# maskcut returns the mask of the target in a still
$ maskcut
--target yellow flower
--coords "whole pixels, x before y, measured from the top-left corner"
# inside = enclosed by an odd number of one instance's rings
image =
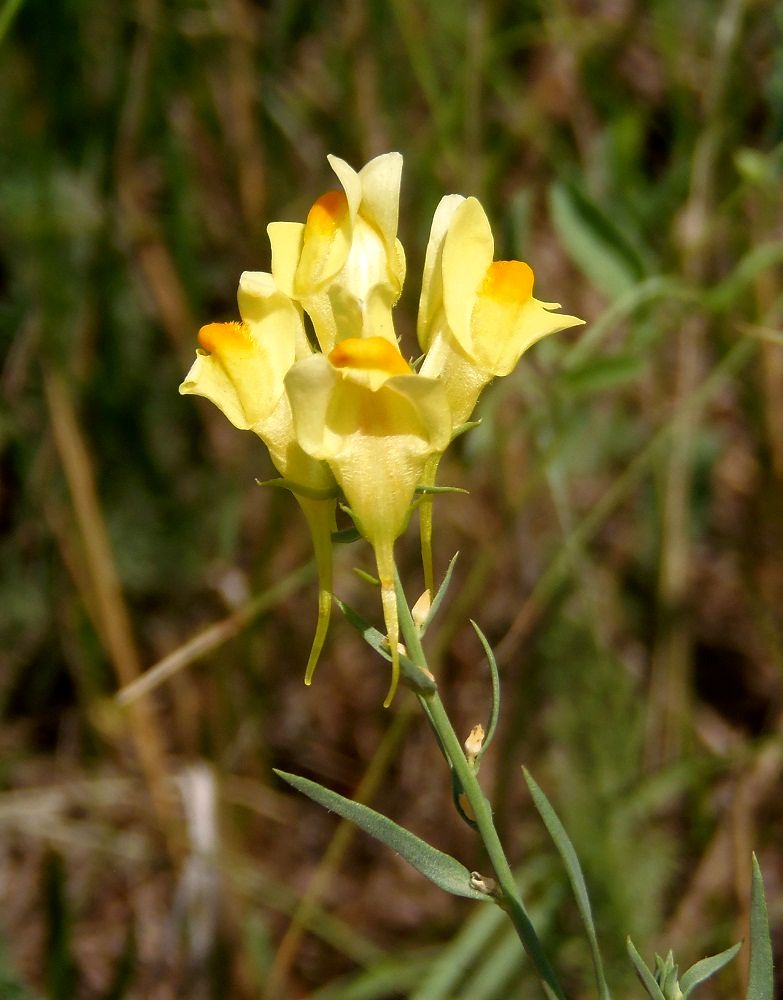
[[[302,305],[311,317],[322,350],[327,354],[339,340],[369,335],[382,337],[396,343],[390,311],[399,297],[405,274],[405,256],[397,233],[402,156],[398,153],[388,153],[373,159],[357,172],[337,156],[328,156],[329,161],[343,188],[327,192],[313,203],[305,224],[282,222],[271,223],[268,228],[272,251],[272,272],[279,287]]]
[[[429,457],[446,449],[451,432],[451,416],[443,388],[437,381],[414,374],[396,347],[381,337],[344,339],[327,356],[317,355],[296,364],[285,378],[298,442],[308,454],[329,464],[343,492],[358,528],[374,549],[380,582],[382,604],[392,662],[392,680],[385,704],[389,705],[396,689],[399,671],[397,602],[395,597],[393,544],[406,526],[416,489]]]
[[[533,297],[534,274],[530,265],[519,261],[494,261],[494,242],[489,221],[478,199],[452,195],[444,197],[435,211],[425,261],[417,326],[419,343],[426,356],[420,371],[423,376],[437,379],[443,384],[450,404],[454,430],[470,418],[482,389],[495,377],[510,374],[527,348],[548,334],[584,323],[582,319],[553,312],[560,305],[542,302]],[[421,547],[426,587],[432,591],[432,500],[425,497],[420,510]],[[429,460],[423,479],[423,485],[435,484],[440,455],[435,455]]]
[[[306,671],[306,684],[310,682],[326,636],[330,612],[332,583],[331,534],[335,527],[336,485],[328,466],[305,453],[296,441],[290,406],[285,391],[284,378],[297,358],[311,353],[298,310],[288,297],[279,292],[270,274],[245,272],[241,277],[238,297],[242,322],[212,323],[200,328],[196,360],[180,387],[180,393],[204,396],[213,402],[237,428],[255,432],[266,444],[275,467],[291,486],[310,527],[319,575],[319,611],[316,632]]]
[[[509,374],[531,345],[549,334],[582,324],[584,320],[554,312],[560,304],[543,302],[533,297],[534,273],[529,265],[520,261],[494,261],[494,242],[488,219],[478,199],[449,196],[443,199],[436,211],[426,257],[418,322],[419,343],[427,354],[420,373],[443,380],[452,409],[455,427],[468,420],[482,389],[495,377]]]

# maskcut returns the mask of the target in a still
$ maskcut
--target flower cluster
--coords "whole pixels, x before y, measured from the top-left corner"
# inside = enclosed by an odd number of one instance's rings
[[[328,628],[332,583],[331,550],[338,500],[344,503],[360,532],[374,548],[392,668],[388,705],[398,682],[398,626],[393,545],[406,526],[418,486],[434,485],[438,463],[454,434],[469,419],[482,389],[495,377],[510,374],[524,351],[543,336],[582,323],[578,318],[552,312],[560,306],[533,298],[533,269],[519,261],[495,261],[492,232],[482,205],[474,198],[445,196],[435,212],[424,268],[418,322],[418,339],[425,358],[417,372],[399,350],[392,314],[405,278],[405,255],[397,234],[402,156],[389,152],[370,161],[358,173],[336,156],[328,159],[342,187],[317,198],[304,223],[274,222],[267,227],[272,250],[271,273],[246,272],[240,277],[238,299],[241,322],[212,323],[199,330],[197,358],[179,391],[204,396],[216,404],[237,428],[254,431],[266,444],[275,467],[300,504],[312,533],[319,575],[319,616],[305,680],[310,683]],[[431,504],[422,504],[422,543],[426,586],[431,589]],[[312,339],[305,326],[305,315],[312,325]]]

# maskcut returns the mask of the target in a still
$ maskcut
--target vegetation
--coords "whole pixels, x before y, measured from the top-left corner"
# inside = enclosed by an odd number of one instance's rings
[[[783,915],[780,782],[783,771],[783,275],[783,14],[762,0],[451,3],[149,0],[118,6],[90,0],[3,0],[0,9],[0,326],[3,341],[0,644],[2,895],[1,993],[21,998],[388,998],[497,1000],[538,995],[534,977],[500,911],[443,895],[398,858],[281,784],[272,768],[305,776],[376,808],[474,869],[485,865],[473,833],[453,812],[443,763],[406,690],[384,710],[389,672],[337,614],[311,689],[301,684],[315,625],[316,578],[304,519],[286,494],[255,485],[276,475],[263,447],[204,402],[177,395],[203,322],[235,319],[238,274],[269,268],[268,221],[304,219],[314,196],[334,185],[327,152],[358,166],[382,151],[401,150],[405,159],[400,227],[411,275],[420,274],[433,210],[444,192],[479,196],[495,229],[498,256],[530,261],[539,295],[589,322],[534,346],[515,373],[486,390],[477,426],[444,457],[438,481],[470,492],[436,497],[435,574],[461,552],[426,650],[457,731],[464,737],[490,710],[490,678],[472,616],[495,649],[505,697],[497,735],[480,774],[533,918],[571,998],[593,996],[589,949],[567,879],[520,770],[524,763],[555,807],[581,860],[614,996],[641,996],[625,936],[647,961],[673,947],[682,969],[748,936],[752,850],[759,856],[774,933]],[[374,570],[362,548],[340,546],[337,595],[380,626],[376,602],[351,567]],[[744,996],[747,950],[696,993],[705,1000]],[[418,283],[410,281],[395,314],[406,354],[414,355]],[[415,527],[396,547],[410,597],[420,570]]]

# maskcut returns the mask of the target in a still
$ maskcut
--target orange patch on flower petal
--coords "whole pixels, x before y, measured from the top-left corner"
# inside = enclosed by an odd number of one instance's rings
[[[534,280],[534,274],[532,269],[526,262],[512,261],[496,261],[488,268],[478,292],[479,296],[492,299],[498,302],[512,304],[520,304],[528,300],[532,295]]]
[[[241,351],[248,352],[252,350],[252,341],[245,325],[238,322],[230,322],[226,323],[210,323],[200,328],[198,335],[198,343],[205,350],[211,354],[223,354]]]
[[[411,374],[412,370],[395,346],[383,337],[371,337],[367,338],[349,338],[338,343],[328,356],[331,363],[338,368],[354,368],[362,370],[380,370],[390,375]]]
[[[342,191],[334,190],[326,193],[316,200],[309,211],[306,222],[306,231],[311,233],[315,232],[320,235],[328,235],[335,231],[341,224],[348,210],[348,203],[346,195]]]

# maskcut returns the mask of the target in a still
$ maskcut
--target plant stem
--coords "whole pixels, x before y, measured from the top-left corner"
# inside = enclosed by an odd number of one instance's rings
[[[468,762],[443,704],[437,692],[421,696],[420,701],[426,702],[426,711],[456,773],[465,795],[473,811],[477,827],[498,880],[502,895],[501,905],[508,913],[523,945],[543,981],[548,985],[558,1000],[565,1000],[563,992],[522,902],[516,882],[494,825],[491,806],[480,786],[476,775]]]
[[[475,772],[469,763],[437,690],[416,690],[419,702],[432,727],[444,755],[455,773],[474,814],[476,826],[491,862],[500,887],[500,895],[496,900],[509,915],[525,950],[535,966],[540,978],[556,1000],[565,1000],[565,996],[524,906],[514,877],[495,827],[491,807],[480,786]],[[428,677],[432,678],[421,642],[421,638],[415,625],[398,574],[395,583],[400,628],[405,642],[407,655]]]

